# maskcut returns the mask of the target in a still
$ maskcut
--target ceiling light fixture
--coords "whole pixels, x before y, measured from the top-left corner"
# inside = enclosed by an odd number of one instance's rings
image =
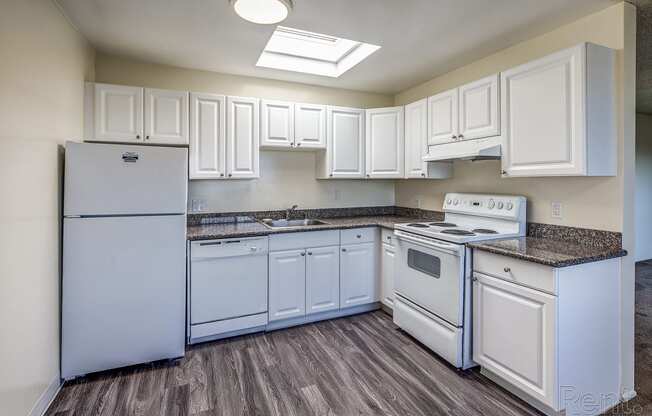
[[[292,0],[229,0],[237,14],[242,18],[248,21],[259,24],[276,24],[281,22],[286,19],[293,6]]]

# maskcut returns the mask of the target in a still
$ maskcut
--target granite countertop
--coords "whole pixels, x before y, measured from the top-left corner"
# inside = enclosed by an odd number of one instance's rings
[[[263,236],[272,234],[324,230],[378,226],[393,229],[394,224],[401,223],[424,221],[431,220],[427,218],[410,217],[397,215],[377,215],[375,216],[363,216],[347,217],[325,218],[321,220],[327,224],[292,228],[285,228],[271,229],[264,225],[258,222],[236,222],[196,225],[189,225],[187,228],[187,240],[200,240],[243,237]]]
[[[599,246],[555,239],[534,237],[523,237],[499,240],[492,240],[467,244],[470,248],[489,252],[554,267],[564,267],[603,260],[626,256],[628,252],[617,246]]]

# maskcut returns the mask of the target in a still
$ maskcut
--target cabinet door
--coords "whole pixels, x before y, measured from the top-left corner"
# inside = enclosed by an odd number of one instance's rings
[[[427,106],[427,98],[410,104],[405,106],[405,173],[406,178],[414,178],[425,177],[427,172],[427,163],[422,160],[423,156],[427,153],[427,139],[428,135],[427,122],[428,113]]]
[[[498,86],[499,76],[496,74],[459,87],[459,130],[458,139],[464,140],[495,136],[500,134],[499,115],[499,90]]]
[[[450,142],[457,139],[458,131],[458,89],[454,89],[432,96],[428,98],[428,145],[434,145]]]
[[[306,298],[306,286],[305,271],[306,263],[305,258],[306,252],[303,250],[294,250],[269,253],[269,321],[279,320],[301,316],[305,316]]]
[[[339,309],[339,295],[340,291],[339,282],[339,246],[330,246],[332,247],[311,248],[307,249],[306,278],[306,314]]]
[[[95,127],[94,140],[114,142],[143,142],[143,88],[137,87],[103,84],[95,84],[94,105],[94,123]]]
[[[377,248],[374,242],[361,244],[345,245],[341,247],[340,260],[340,307],[342,308],[371,303],[378,301],[378,286],[376,268],[376,258],[375,251]]]
[[[282,101],[261,100],[261,141],[260,146],[270,148],[288,148],[294,145],[294,104]]]
[[[359,178],[364,177],[365,172],[364,159],[364,110],[358,109],[338,107],[329,107],[327,111],[328,117],[328,127],[327,131],[328,137],[328,155],[330,171],[329,177],[342,178]]]
[[[303,148],[322,149],[326,149],[326,107],[322,105],[308,104],[295,104],[295,145]]]
[[[196,93],[192,93],[190,97],[190,142],[189,179],[212,179],[225,177],[226,149],[226,97],[222,95]]]
[[[473,358],[476,362],[510,383],[551,407],[556,407],[556,382],[557,378],[556,349],[556,297],[542,292],[476,273],[473,286]]]
[[[501,104],[503,144],[502,162],[504,174],[511,176],[534,176],[581,175],[586,172],[586,143],[584,127],[585,113],[584,97],[585,75],[585,47],[575,47],[511,69],[501,73]]]
[[[226,164],[228,178],[255,178],[259,177],[259,101],[255,98],[233,97],[227,97],[227,159]]]
[[[395,268],[394,270],[395,262],[395,248],[389,244],[383,243],[381,249],[381,302],[388,307],[393,308],[394,300],[394,280]]]
[[[145,89],[145,138],[146,142],[159,144],[188,144],[188,124],[189,120],[188,111],[188,92],[156,89]]]
[[[404,138],[404,111],[403,106],[366,110],[365,118],[366,124],[366,141],[365,145],[366,153],[366,176],[372,178],[402,178],[404,174],[404,149],[405,145]]]

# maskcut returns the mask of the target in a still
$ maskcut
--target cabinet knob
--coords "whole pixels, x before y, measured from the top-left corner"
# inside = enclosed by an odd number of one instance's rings
[[[140,139],[140,135],[136,135],[136,139]]]
[[[229,172],[228,177],[232,177],[232,174],[230,173]]]
[[[330,175],[329,173],[329,177],[333,177],[333,176],[332,172]]]
[[[220,177],[224,177],[224,173],[220,173]]]
[[[452,139],[456,140],[454,139],[457,139],[457,137],[458,136],[454,135],[453,134]]]
[[[310,255],[314,254],[311,252],[306,253],[309,255]]]
[[[150,138],[150,136],[148,135],[144,138],[147,140],[151,139]]]
[[[508,267],[504,267],[504,269],[503,269],[505,273],[507,273],[511,272],[511,269]]]
[[[391,236],[387,236],[387,240],[391,240]]]
[[[473,275],[472,280],[474,282],[478,281],[478,279],[475,275],[474,277]]]
[[[463,139],[464,137],[464,135],[463,134],[459,134],[458,137],[458,139]]]
[[[370,177],[370,174],[366,174],[366,177]]]
[[[305,254],[307,253],[303,252],[302,251],[301,256],[305,256]]]
[[[346,248],[342,248],[342,252],[346,252]]]
[[[301,146],[301,143],[297,143],[296,146]]]
[[[507,175],[507,172],[505,170],[501,170],[501,174],[503,175]]]
[[[361,235],[359,234],[355,236],[357,237],[355,238],[361,238]]]
[[[290,146],[293,147],[294,145],[294,143],[290,143]]]
[[[424,177],[426,176],[425,173],[421,173],[421,176]]]

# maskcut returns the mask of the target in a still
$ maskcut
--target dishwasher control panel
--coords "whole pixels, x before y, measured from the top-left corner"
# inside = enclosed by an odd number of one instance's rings
[[[263,237],[243,238],[223,239],[215,240],[195,241],[191,242],[191,259],[201,259],[227,257],[257,254],[267,254],[268,250],[268,236]]]

